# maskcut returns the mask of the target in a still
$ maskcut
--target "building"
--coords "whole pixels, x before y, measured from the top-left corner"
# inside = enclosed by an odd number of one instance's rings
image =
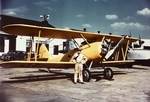
[[[29,37],[13,36],[15,35],[8,34],[2,31],[3,26],[10,24],[26,24],[39,26],[50,27],[54,28],[54,26],[52,26],[52,25],[48,23],[48,22],[44,17],[44,20],[40,22],[41,21],[37,21],[21,18],[15,17],[4,15],[0,15],[0,56],[3,53],[5,53],[11,50],[19,50],[17,49],[21,50],[28,51],[29,47],[29,44],[31,41]],[[20,49],[18,45],[18,43],[20,39],[22,44],[23,42],[24,48]],[[46,44],[46,46],[49,50],[49,45],[46,40],[45,42],[43,41],[40,42]]]

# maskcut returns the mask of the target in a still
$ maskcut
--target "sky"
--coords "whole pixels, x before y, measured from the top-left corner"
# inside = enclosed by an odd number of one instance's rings
[[[64,29],[68,29],[69,28],[83,30],[85,27],[88,31],[96,33],[98,30],[102,33],[111,33],[115,35],[128,35],[130,34],[130,32],[133,37],[139,37],[139,33],[142,39],[150,39],[150,0],[0,0],[1,2],[1,14],[23,18],[28,19],[39,21],[43,21],[43,18],[40,18],[40,15],[50,15],[48,21],[49,23],[58,28]]]

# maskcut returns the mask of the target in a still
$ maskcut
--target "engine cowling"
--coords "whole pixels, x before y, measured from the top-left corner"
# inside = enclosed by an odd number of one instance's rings
[[[87,45],[82,46],[82,52],[88,59],[89,60],[103,59],[101,58],[104,56],[101,55],[102,51],[102,42],[94,42],[89,44],[90,46],[90,47]]]

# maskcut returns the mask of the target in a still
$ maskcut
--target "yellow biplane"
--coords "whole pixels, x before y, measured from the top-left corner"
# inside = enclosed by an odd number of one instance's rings
[[[85,55],[88,59],[87,63],[84,66],[83,73],[83,77],[84,81],[89,81],[91,78],[91,74],[90,69],[95,66],[101,67],[100,66],[104,67],[104,71],[103,73],[105,78],[108,79],[112,79],[113,75],[113,72],[111,68],[106,68],[106,66],[112,66],[122,64],[135,62],[132,60],[126,60],[126,56],[128,51],[128,48],[131,43],[140,40],[137,38],[135,38],[127,36],[121,36],[108,34],[94,33],[84,31],[70,30],[66,30],[62,29],[45,27],[29,25],[21,24],[11,24],[3,27],[3,31],[4,31],[10,34],[17,35],[26,36],[30,36],[33,41],[34,37],[38,37],[38,44],[37,44],[34,58],[30,58],[31,55],[29,52],[28,57],[26,60],[18,61],[10,61],[2,62],[1,61],[0,66],[4,68],[22,68],[20,67],[29,68],[58,68],[66,68],[66,69],[70,68],[74,68],[75,63],[72,62],[72,57],[77,51],[77,49],[81,49],[81,53]],[[65,39],[72,39],[72,40],[77,47],[77,48],[70,50],[65,53],[58,55],[54,57],[50,55],[48,50],[47,49],[44,45],[39,46],[39,43],[40,37],[44,38]],[[84,41],[80,44],[75,40],[78,38],[84,39],[82,40]],[[30,52],[33,50],[31,48]]]

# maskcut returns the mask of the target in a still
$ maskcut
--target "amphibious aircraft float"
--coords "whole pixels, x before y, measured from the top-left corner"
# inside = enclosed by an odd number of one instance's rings
[[[111,68],[105,67],[108,66],[112,66],[125,63],[130,63],[135,61],[131,60],[126,60],[126,56],[128,51],[128,47],[131,43],[139,40],[140,39],[126,36],[120,36],[108,34],[101,34],[100,32],[96,33],[86,32],[86,31],[66,30],[62,29],[45,27],[29,25],[21,24],[10,24],[12,25],[7,25],[3,27],[3,31],[4,31],[10,34],[17,35],[26,36],[30,36],[34,41],[34,37],[38,37],[38,44],[37,44],[34,58],[30,58],[30,53],[29,54],[27,59],[22,61],[10,61],[2,62],[1,61],[0,66],[4,68],[23,68],[21,67],[27,68],[31,67],[32,68],[66,68],[66,69],[70,68],[74,68],[74,64],[76,64],[71,61],[73,55],[77,52],[77,49],[81,49],[81,53],[85,55],[88,59],[87,63],[85,65],[84,63],[83,76],[84,81],[90,81],[91,77],[91,74],[90,69],[95,66],[96,66],[104,68],[103,74],[106,79],[112,79],[113,75],[113,72]],[[40,37],[46,38],[61,39],[71,39],[77,47],[77,48],[69,50],[68,51],[54,57],[50,55],[48,50],[47,49],[44,45],[41,45],[39,49],[39,43]],[[75,39],[79,38],[83,39],[83,41],[80,46],[80,44]],[[30,50],[31,53],[32,49],[32,46]]]

